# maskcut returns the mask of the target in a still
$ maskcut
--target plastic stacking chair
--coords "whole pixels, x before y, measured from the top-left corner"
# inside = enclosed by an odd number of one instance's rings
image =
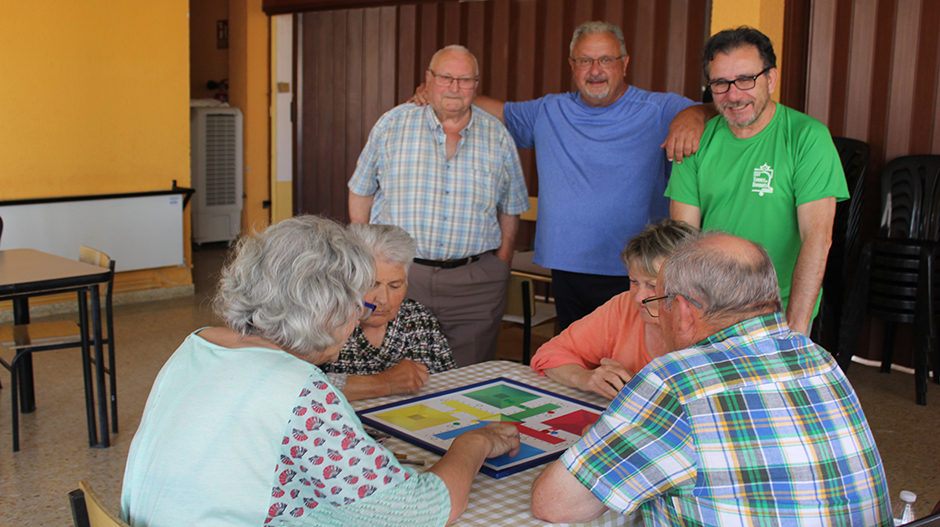
[[[940,202],[940,156],[908,156],[894,160],[885,167],[882,177],[882,217],[879,238],[866,244],[861,254],[854,287],[847,306],[846,318],[840,337],[838,360],[843,369],[848,368],[866,314],[886,320],[881,372],[890,372],[897,323],[913,323],[916,403],[926,405],[927,379],[929,364],[933,360],[935,372],[940,363],[940,351],[937,346],[937,316],[940,312],[940,297],[937,290],[940,283],[940,241],[937,237]],[[935,373],[934,382],[940,384],[940,375]]]
[[[506,306],[503,318],[504,322],[518,324],[523,326],[523,339],[522,360],[523,364],[528,365],[531,359],[531,328],[556,319],[555,305],[545,302],[539,302],[535,300],[532,278],[513,273],[510,278],[508,289]]]
[[[68,493],[72,512],[74,527],[130,527],[127,523],[121,520],[119,516],[103,505],[101,499],[86,480],[81,480],[79,484],[79,488]]]
[[[8,363],[0,357],[0,364],[11,372],[13,451],[19,451],[19,410],[17,398],[17,380],[19,360],[25,355],[37,352],[81,347],[80,325],[73,321],[57,321],[55,322],[43,322],[0,327],[0,346],[13,352],[13,358]],[[94,365],[102,368],[109,378],[112,432],[118,433],[117,415],[115,355],[113,321],[112,297],[115,262],[103,252],[82,245],[79,252],[79,261],[92,265],[109,268],[111,272],[105,296],[105,333],[102,338],[102,344],[108,347],[108,365]],[[91,370],[86,366],[94,363],[94,353],[89,357],[83,357],[83,372],[86,400],[86,409],[90,436],[94,434],[95,421]],[[89,333],[90,351],[95,347],[94,333]]]
[[[824,277],[820,312],[814,324],[812,338],[818,343],[827,345],[827,349],[838,350],[845,292],[850,260],[856,245],[861,217],[861,205],[863,200],[866,174],[871,154],[871,148],[867,143],[853,139],[835,136],[833,140],[840,157],[850,195],[848,200],[837,203],[832,234],[832,243],[829,253]]]

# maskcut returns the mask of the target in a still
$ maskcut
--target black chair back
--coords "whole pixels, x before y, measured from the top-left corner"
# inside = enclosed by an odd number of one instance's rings
[[[861,207],[864,195],[865,179],[871,155],[871,148],[866,142],[842,137],[834,137],[833,141],[840,156],[850,194],[850,199],[838,204],[835,218],[833,236],[833,247],[836,243],[836,238],[844,236],[842,246],[842,252],[846,263],[856,244],[861,217]]]
[[[842,316],[844,299],[850,259],[856,245],[859,229],[866,174],[871,154],[871,148],[867,143],[853,139],[834,136],[833,141],[840,157],[851,199],[837,203],[832,232],[832,241],[824,276],[821,308],[813,327],[811,336],[817,343],[825,345],[828,349],[837,350]]]
[[[882,176],[882,215],[879,236],[883,238],[903,238],[923,240],[930,239],[937,240],[938,192],[938,180],[940,180],[940,155],[918,155],[897,158],[886,165]]]

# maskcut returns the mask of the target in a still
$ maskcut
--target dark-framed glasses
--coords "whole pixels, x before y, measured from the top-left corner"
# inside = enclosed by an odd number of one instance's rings
[[[653,297],[642,300],[641,302],[650,316],[654,318],[658,318],[659,306],[658,302],[660,301],[678,296],[681,296],[690,302],[694,306],[699,309],[704,308],[699,302],[688,296],[680,293],[676,293],[674,294],[666,295],[657,297]]]
[[[713,94],[724,94],[730,90],[731,85],[735,86],[740,90],[744,91],[753,89],[756,85],[756,82],[759,77],[771,70],[773,65],[752,76],[742,76],[732,81],[722,80],[713,81],[706,84],[706,88],[710,89]]]
[[[461,77],[457,78],[447,75],[440,75],[435,73],[430,69],[426,70],[435,78],[435,84],[440,87],[450,87],[456,79],[459,88],[464,89],[468,89],[475,88],[478,82],[478,77]]]
[[[360,308],[360,312],[359,321],[363,322],[372,316],[376,308],[375,305],[368,302],[363,302],[363,304]]]
[[[574,58],[570,58],[577,68],[583,70],[591,68],[596,61],[601,67],[606,68],[611,66],[616,61],[622,58],[624,56],[622,55],[616,57],[608,56],[604,56],[597,58],[584,57]]]

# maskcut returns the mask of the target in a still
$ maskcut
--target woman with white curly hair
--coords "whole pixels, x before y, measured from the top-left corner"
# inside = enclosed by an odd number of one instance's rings
[[[442,525],[457,518],[467,506],[470,484],[485,458],[519,451],[519,438],[515,426],[503,423],[474,430],[456,438],[447,454],[424,474],[401,466],[393,455],[369,437],[341,391],[332,386],[317,365],[334,359],[365,311],[362,298],[374,283],[374,262],[368,250],[333,221],[307,216],[282,221],[256,236],[241,240],[222,274],[215,307],[229,327],[204,328],[191,334],[163,367],[154,384],[127,459],[120,513],[132,526],[162,526],[356,525]]]

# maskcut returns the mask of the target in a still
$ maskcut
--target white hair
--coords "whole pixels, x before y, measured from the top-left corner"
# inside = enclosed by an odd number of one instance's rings
[[[368,248],[376,261],[382,261],[403,266],[406,276],[415,255],[417,243],[406,231],[398,226],[390,225],[364,224],[351,224],[348,228],[349,234]]]
[[[760,244],[749,242],[755,249],[756,255],[741,256],[723,252],[700,242],[706,238],[726,234],[715,230],[691,235],[682,240],[669,258],[662,265],[664,293],[668,295],[680,294],[688,298],[692,298],[703,304],[704,310],[703,317],[707,320],[772,308],[775,311],[783,311],[776,273],[771,258]]]
[[[429,66],[429,70],[433,66],[435,62],[442,53],[447,52],[461,52],[470,56],[473,60],[475,71],[475,76],[479,76],[479,66],[476,58],[465,46],[455,44],[453,45],[449,45],[435,52],[430,61]]]
[[[600,21],[590,21],[579,25],[575,30],[569,48],[569,56],[573,57],[575,47],[578,40],[584,35],[611,33],[619,41],[622,55],[627,56],[626,48],[622,30],[616,25]]]
[[[368,250],[359,242],[348,236],[344,228],[335,222],[315,216],[300,216],[282,221],[269,227],[258,235],[241,238],[233,252],[234,256],[223,270],[214,304],[217,312],[232,329],[244,335],[257,335],[299,355],[315,355],[336,344],[338,331],[356,319],[364,295],[374,284],[374,262]]]

